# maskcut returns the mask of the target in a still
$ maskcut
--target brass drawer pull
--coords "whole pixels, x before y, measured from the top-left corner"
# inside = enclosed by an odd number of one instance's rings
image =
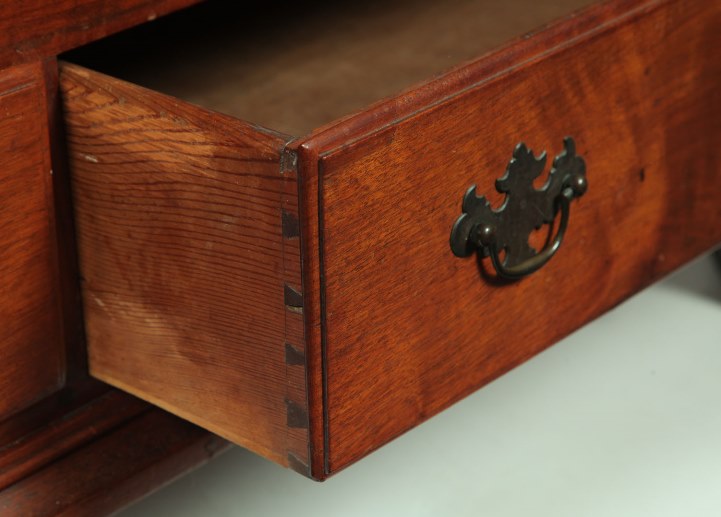
[[[489,256],[498,276],[505,279],[519,279],[536,271],[549,261],[561,245],[567,226],[570,213],[570,201],[584,194],[587,188],[584,159],[575,153],[575,142],[570,136],[564,139],[564,151],[555,157],[547,182],[541,189],[533,188],[533,181],[545,170],[546,152],[537,157],[522,142],[517,145],[503,177],[496,180],[496,190],[507,195],[499,210],[493,210],[485,196],[477,197],[475,184],[469,188],[464,197],[462,207],[463,213],[456,221],[452,228],[450,241],[451,249],[456,256],[466,257],[478,250],[484,258]],[[561,215],[559,225],[555,235],[539,253],[528,244],[529,235],[544,224],[552,224],[560,210]],[[506,257],[499,256],[503,250]]]

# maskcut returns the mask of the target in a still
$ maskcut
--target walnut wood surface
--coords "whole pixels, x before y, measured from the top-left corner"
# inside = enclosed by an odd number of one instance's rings
[[[167,13],[190,5],[200,0],[56,0],[3,0],[0,4],[0,69],[15,64],[40,60],[45,57],[53,57],[59,53],[140,23],[148,21]]]
[[[297,230],[284,238],[283,220],[297,215],[296,180],[281,172],[280,153],[286,138],[70,64],[61,69],[61,86],[67,126],[91,374],[158,405],[287,466],[289,450],[299,464],[308,464],[304,369],[286,365],[286,344],[302,349],[301,303],[288,294],[300,290],[300,262]],[[286,327],[295,329],[296,340],[286,340]]]
[[[48,144],[48,125],[46,115],[45,77],[43,68],[39,63],[12,68],[0,73],[0,179],[0,241],[0,362],[4,366],[0,378],[0,421],[58,389],[64,383],[65,363],[65,350],[62,338],[58,294],[59,283],[57,265],[55,260],[52,205],[51,166]]]
[[[721,114],[720,3],[683,1],[621,1],[600,5],[565,23],[324,130],[297,144],[303,196],[304,271],[314,475],[321,477],[342,468],[512,368],[673,269],[721,241]],[[572,135],[588,166],[589,192],[573,204],[567,237],[556,257],[539,272],[517,283],[499,284],[483,276],[488,264],[452,256],[448,241],[451,226],[460,213],[461,196],[472,183],[491,194],[519,140],[538,152],[559,153],[565,136]],[[498,194],[490,196],[497,207],[501,200]]]
[[[161,485],[212,457],[226,448],[227,443],[206,431],[157,409],[153,409],[117,428],[99,435],[96,440],[70,452],[62,458],[0,492],[0,514],[11,516],[92,516],[107,515],[130,503]]]
[[[237,16],[235,2],[209,2],[81,50],[67,59],[88,67],[248,121],[298,136],[366,107],[376,101],[478,56],[528,31],[535,30],[559,16],[567,15],[592,0],[411,0],[343,2],[325,0],[261,2],[247,1],[243,16]]]

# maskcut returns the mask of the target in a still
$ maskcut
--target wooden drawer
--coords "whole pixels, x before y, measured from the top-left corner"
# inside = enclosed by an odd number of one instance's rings
[[[125,78],[117,79],[71,63],[60,70],[73,181],[91,371],[94,375],[306,475],[322,479],[358,459],[525,360],[721,240],[721,113],[720,4],[695,1],[615,1],[596,5],[488,54],[488,48],[574,8],[574,2],[550,7],[527,1],[438,3],[415,0],[388,6],[323,7],[309,13],[298,7],[258,13],[257,29],[247,34],[210,7],[157,26],[156,41],[150,28],[69,58]],[[572,204],[565,241],[547,266],[516,282],[498,282],[487,259],[455,257],[448,240],[466,189],[474,183],[497,207],[503,199],[493,188],[519,142],[555,157],[568,135],[586,164],[589,190]],[[454,61],[483,56],[362,110],[369,92],[377,99],[446,67],[449,53]],[[205,15],[221,28],[184,46],[167,36],[206,22]],[[139,62],[127,47],[154,48],[159,61]]]

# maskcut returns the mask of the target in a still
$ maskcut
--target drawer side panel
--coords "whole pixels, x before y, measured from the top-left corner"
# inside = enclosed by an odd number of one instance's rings
[[[287,283],[299,290],[300,256],[284,249],[283,204],[296,195],[296,179],[282,173],[280,159],[285,137],[67,63],[61,67],[61,85],[66,119],[91,374],[282,464],[288,465],[288,442],[298,439],[288,428],[299,426],[296,414],[306,412],[304,385],[296,386],[290,394],[286,356]],[[294,456],[307,465],[307,455],[294,450]],[[290,214],[297,201],[285,210]]]

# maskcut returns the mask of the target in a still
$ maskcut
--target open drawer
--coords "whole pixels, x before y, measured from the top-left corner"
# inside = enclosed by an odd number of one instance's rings
[[[306,475],[322,480],[516,366],[674,268],[721,242],[721,61],[719,54],[721,3],[690,0],[606,2],[567,16],[583,2],[459,1],[408,0],[341,7],[337,5],[287,6],[236,22],[217,3],[191,10],[69,57],[61,72],[81,267],[91,374]],[[552,198],[540,232],[538,214],[522,216],[533,249],[518,258],[514,246],[483,241],[478,224],[466,228],[465,242],[448,243],[466,191],[474,183],[500,216],[503,197],[494,187],[514,155],[508,177],[525,177],[525,191],[535,197],[552,168],[557,179],[568,167],[585,173],[589,188],[581,199],[564,204],[565,182]],[[517,281],[499,279],[494,266],[504,273],[556,252],[542,268]],[[488,49],[561,15],[562,20],[490,53]],[[545,165],[516,144],[560,158]],[[482,57],[415,86],[417,82],[476,55]],[[464,207],[470,216],[484,202],[469,198]]]

